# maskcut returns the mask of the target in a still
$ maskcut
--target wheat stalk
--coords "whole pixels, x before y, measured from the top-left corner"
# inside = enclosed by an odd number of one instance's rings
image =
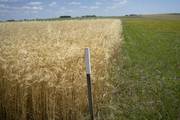
[[[121,22],[118,20],[104,19],[102,20],[80,20],[35,22],[24,22],[4,23],[0,23],[0,115],[2,120],[4,119],[9,120],[16,119],[27,120],[25,119],[46,120],[55,120],[59,119],[68,120],[75,120],[86,119],[87,111],[87,93],[85,72],[84,59],[84,48],[87,47],[91,48],[93,86],[94,92],[93,90],[96,117],[100,119],[103,114],[104,106],[109,103],[110,97],[108,93],[111,86],[107,79],[108,60],[111,55],[114,45],[120,42]]]

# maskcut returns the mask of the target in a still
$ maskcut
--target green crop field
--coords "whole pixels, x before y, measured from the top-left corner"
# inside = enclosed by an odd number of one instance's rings
[[[117,119],[140,120],[177,120],[180,116],[180,21],[179,17],[172,19],[164,18],[156,16],[155,18],[150,16],[148,17],[130,18],[122,18],[123,24],[123,35],[124,39],[121,46],[121,49],[113,53],[118,56],[116,60],[113,60],[111,64],[113,65],[110,71],[112,80],[117,89],[114,92],[114,98],[112,104]]]
[[[114,92],[114,97],[112,105],[117,109],[114,109],[115,113],[117,119],[140,120],[175,120],[180,118],[180,53],[180,19],[157,19],[158,17],[156,15],[156,19],[152,17],[132,18],[122,18],[123,24],[123,33],[124,39],[121,46],[121,50],[114,52],[115,56],[118,56],[115,61],[112,61],[111,76],[115,86],[116,86],[116,90]]]

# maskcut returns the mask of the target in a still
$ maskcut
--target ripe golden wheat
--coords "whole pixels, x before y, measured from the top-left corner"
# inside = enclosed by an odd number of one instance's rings
[[[111,101],[110,90],[112,86],[108,81],[108,60],[112,53],[114,46],[120,42],[121,23],[119,20],[107,19],[102,20],[71,20],[67,21],[25,22],[0,23],[0,119],[11,120],[76,120],[87,119],[88,110],[87,107],[87,98],[86,77],[84,61],[84,48],[88,46],[91,50],[92,73],[93,87],[94,107],[96,118],[101,119],[107,119],[107,117],[110,112],[108,105]]]

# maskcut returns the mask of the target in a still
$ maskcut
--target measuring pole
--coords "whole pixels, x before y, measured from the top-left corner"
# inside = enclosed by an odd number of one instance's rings
[[[85,57],[86,69],[87,81],[88,95],[89,108],[90,116],[91,120],[94,120],[93,103],[92,91],[91,76],[91,70],[90,55],[90,49],[89,48],[85,48]]]

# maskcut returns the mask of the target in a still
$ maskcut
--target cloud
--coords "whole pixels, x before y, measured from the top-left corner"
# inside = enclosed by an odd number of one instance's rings
[[[21,7],[20,8],[20,9],[28,11],[36,11],[36,12],[40,10],[43,10],[43,6],[41,5],[44,3],[37,1],[35,2],[30,2],[25,5]]]
[[[5,14],[11,12],[8,10],[0,10],[1,15],[2,14]]]
[[[97,9],[103,6],[108,9],[115,9],[120,7],[128,2],[128,0],[99,0],[101,1],[96,1],[91,3],[91,4],[88,5],[80,3],[81,2],[73,1],[68,4],[73,5],[80,5],[79,8],[84,9],[92,9],[90,10],[95,9]]]
[[[68,10],[70,9],[67,10],[64,12],[71,13],[73,12],[73,10]]]
[[[14,9],[18,9],[18,7],[12,7],[4,4],[0,4],[0,10],[5,10]]]
[[[93,9],[98,9],[100,7],[98,6],[91,6],[88,8]]]
[[[115,9],[120,7],[128,2],[127,0],[112,0],[113,2],[113,4],[112,5],[107,7],[107,9]]]
[[[48,5],[51,7],[55,6],[57,3],[56,2],[52,2]]]
[[[86,14],[90,14],[93,12],[94,14],[98,13],[97,14],[103,13],[101,14],[106,14],[105,11],[113,12],[113,13],[128,2],[128,0],[94,0],[90,1],[84,0],[61,0],[61,2],[56,0],[49,0],[45,2],[46,1],[38,0],[0,0],[0,19],[2,15],[6,15],[5,13],[9,12],[9,14],[20,16],[23,14],[28,17],[25,13],[38,13],[39,17],[43,16],[50,16],[66,14],[77,15]],[[56,9],[51,9],[54,7],[56,7]],[[8,15],[5,17],[8,18]],[[35,16],[33,15],[32,15],[33,17]],[[46,13],[48,14],[43,14]]]
[[[27,10],[25,11],[30,10],[41,10],[44,8],[41,6],[31,6],[27,5],[23,6],[12,6],[1,4],[0,5],[0,10],[6,10],[14,12],[14,10],[19,11]]]
[[[97,2],[94,4],[98,5],[102,5],[102,2]]]
[[[8,2],[10,0],[0,0],[0,2]]]
[[[67,9],[64,7],[59,8],[62,10],[63,10]]]
[[[4,4],[0,4],[0,8],[5,8],[6,6]]]
[[[56,11],[55,12],[56,17],[57,16],[68,15],[73,13],[75,11],[65,7],[60,7],[60,9]]]
[[[119,2],[117,3],[122,5],[127,3],[129,1],[125,0],[115,0],[115,1]]]
[[[97,9],[100,7],[98,6],[82,6],[79,8],[84,9],[88,9],[92,10]]]
[[[29,2],[28,5],[41,5],[43,3],[41,2]]]
[[[22,7],[21,8],[21,9],[28,10],[43,10],[43,7],[41,6],[24,6]]]
[[[82,5],[84,6],[80,6],[80,8],[85,9],[90,8],[88,6]]]
[[[82,5],[80,4],[82,3],[73,1],[68,4],[72,5]]]
[[[18,2],[18,0],[0,0],[0,2]]]

